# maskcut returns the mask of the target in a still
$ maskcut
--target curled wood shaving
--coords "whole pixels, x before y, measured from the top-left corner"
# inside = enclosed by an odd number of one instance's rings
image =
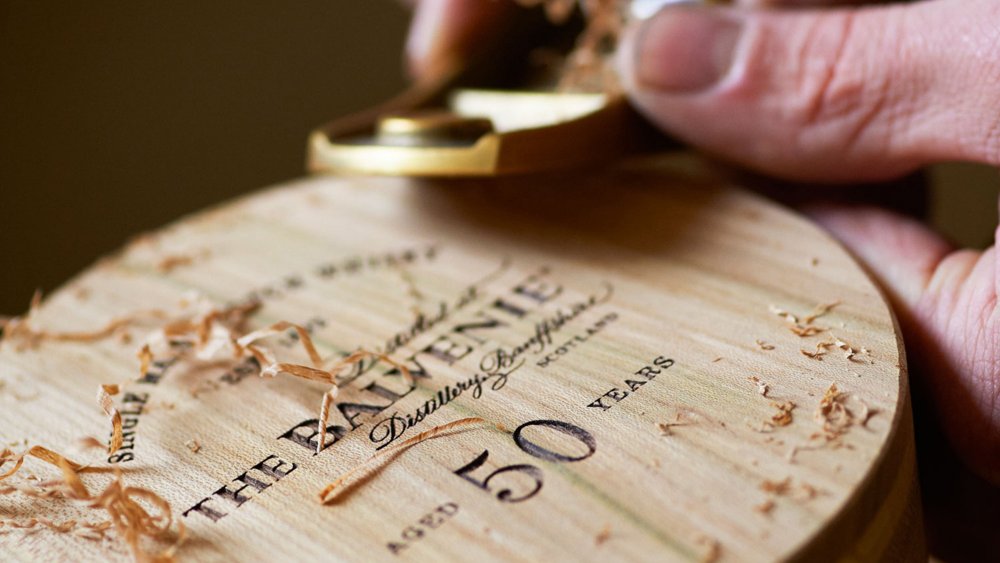
[[[833,309],[841,304],[841,300],[838,300],[833,302],[817,305],[810,314],[809,314],[802,319],[802,324],[809,325],[816,319],[825,315]]]
[[[195,439],[191,439],[185,442],[185,446],[193,453],[197,453],[201,450],[201,445],[199,441]]]
[[[0,469],[8,463],[13,463],[13,468],[4,473],[0,474],[0,481],[10,477],[16,473],[21,469],[25,457],[33,457],[47,463],[61,468],[64,465],[72,471],[76,473],[99,471],[97,468],[87,467],[68,460],[59,454],[42,446],[37,445],[29,448],[20,454],[16,454],[8,448],[4,448],[0,453]]]
[[[186,538],[186,529],[181,521],[177,522],[177,536],[173,543],[159,554],[148,554],[139,543],[144,536],[162,541],[170,537],[173,524],[173,517],[169,503],[150,490],[136,487],[123,486],[120,470],[115,480],[100,494],[92,498],[91,507],[104,509],[108,514],[117,534],[129,547],[135,560],[158,562],[172,561],[177,550]],[[139,502],[141,500],[153,506],[160,512],[151,515]]]
[[[802,495],[805,500],[810,500],[816,497],[819,493],[817,489],[808,484],[800,483],[799,490],[801,491]]]
[[[60,523],[46,518],[32,518],[26,521],[0,520],[0,533],[4,533],[4,528],[17,529],[26,529],[31,530],[43,527],[60,534],[72,533],[78,537],[89,540],[100,541],[105,539],[106,533],[112,524],[108,521],[100,522],[78,522],[74,520],[68,520]]]
[[[764,480],[759,487],[762,491],[778,495],[783,495],[790,491],[791,487],[791,477],[787,477],[780,481]]]
[[[766,515],[770,514],[774,507],[775,507],[775,503],[771,499],[767,499],[759,504],[754,506],[754,510],[762,514]]]
[[[22,351],[35,348],[44,341],[65,342],[91,342],[100,340],[110,337],[120,330],[131,325],[146,322],[151,319],[160,319],[165,318],[165,313],[159,310],[142,311],[125,316],[113,319],[100,328],[88,331],[57,331],[35,328],[33,324],[33,319],[36,315],[41,301],[41,292],[37,290],[32,299],[28,312],[23,316],[0,319],[0,344],[7,342],[16,343],[16,351]]]
[[[660,433],[662,437],[672,436],[671,427],[688,425],[690,423],[682,421],[680,412],[675,416],[675,420],[672,422],[659,422],[655,424]]]
[[[157,271],[161,273],[169,273],[180,267],[191,265],[197,260],[207,257],[210,253],[206,248],[200,251],[192,254],[171,254],[163,256],[156,264]]]
[[[610,539],[612,530],[610,524],[605,524],[595,537],[595,546],[600,546],[607,542]]]
[[[154,359],[153,354],[148,344],[144,344],[136,355],[140,361],[140,369],[139,371],[140,375],[144,375],[149,372],[149,369]]]
[[[789,496],[801,500],[811,500],[818,496],[820,493],[816,488],[808,484],[801,482],[795,487],[791,477],[787,477],[780,481],[776,481],[766,480],[762,482],[759,489],[767,493],[776,496]]]
[[[879,409],[871,407],[862,399],[858,397],[854,397],[861,405],[863,409],[862,413],[858,417],[860,426],[867,429],[867,424],[871,417],[880,412]]]
[[[858,363],[873,363],[870,358],[870,353],[866,348],[856,349],[843,340],[831,334],[829,339],[816,344],[815,351],[811,351],[804,349],[799,350],[802,354],[813,359],[822,360],[825,355],[832,349],[836,348],[844,351],[846,360]],[[868,358],[861,358],[863,356]]]
[[[122,418],[119,410],[115,406],[112,397],[120,392],[120,386],[113,384],[103,384],[98,387],[97,399],[99,404],[104,412],[110,419],[112,426],[112,435],[110,443],[108,447],[109,454],[112,454],[122,446],[123,442],[123,429]]]
[[[836,383],[832,383],[828,388],[821,399],[813,418],[822,426],[826,439],[830,441],[844,434],[854,422],[854,414],[846,405],[847,394],[839,390]]]
[[[801,354],[812,359],[821,360],[824,355],[826,355],[829,350],[833,345],[833,343],[824,341],[816,344],[814,352],[806,349],[800,349]]]
[[[168,273],[179,267],[189,265],[194,262],[194,257],[187,255],[170,255],[162,258],[156,265],[156,269],[161,273]]]
[[[237,341],[238,345],[245,348],[257,341],[274,335],[281,334],[291,329],[295,331],[314,365],[318,365],[322,363],[322,359],[317,351],[307,330],[301,326],[285,321],[280,321],[268,327],[254,331],[241,337]]]
[[[775,346],[764,341],[760,339],[756,339],[755,342],[758,348],[763,351],[770,351],[775,349]]]
[[[761,380],[756,376],[752,376],[747,379],[756,385],[758,393],[763,397],[767,397],[770,390],[769,385]]]
[[[813,324],[815,320],[825,315],[842,302],[838,301],[817,305],[812,312],[800,319],[796,316],[784,310],[773,305],[769,305],[770,312],[784,319],[790,331],[794,334],[800,337],[811,337],[826,331],[828,329],[817,326]]]
[[[169,503],[151,491],[141,488],[125,486],[122,481],[122,472],[116,467],[114,471],[115,479],[97,496],[92,495],[79,477],[80,473],[100,471],[107,471],[102,468],[84,467],[42,446],[34,446],[22,454],[15,456],[7,449],[0,453],[0,466],[9,461],[15,461],[15,468],[0,476],[1,481],[20,470],[24,456],[32,456],[60,468],[63,475],[63,483],[69,490],[63,495],[69,499],[82,502],[86,507],[104,509],[108,514],[110,522],[89,524],[90,532],[101,534],[113,526],[117,535],[129,548],[135,560],[142,562],[164,562],[173,560],[175,552],[187,535],[183,523],[177,522],[178,534],[172,545],[159,554],[151,554],[142,548],[141,538],[166,539],[170,536],[174,521]],[[63,524],[55,526],[59,531],[68,532],[76,525]],[[42,519],[34,519],[25,523],[27,528],[38,524],[47,525]],[[139,501],[144,502],[156,508],[158,513],[150,514]],[[20,493],[24,488],[8,487]]]
[[[525,7],[542,6],[551,22],[557,25],[566,22],[577,4],[581,6],[585,21],[584,28],[577,38],[575,46],[564,61],[559,84],[559,90],[597,90],[617,95],[621,90],[617,76],[613,69],[613,54],[624,27],[625,17],[629,3],[617,0],[514,0]]]
[[[703,536],[697,539],[697,544],[705,546],[705,551],[701,556],[699,560],[702,563],[713,563],[719,559],[721,555],[721,546],[718,540]]]
[[[858,363],[874,363],[870,356],[870,352],[865,348],[856,349],[838,337],[831,335],[832,339],[834,345],[845,353],[845,358],[850,361]]]
[[[412,374],[406,366],[395,361],[384,354],[371,352],[361,349],[342,359],[331,370],[333,387],[324,395],[318,425],[320,434],[317,446],[317,454],[321,451],[325,441],[327,424],[329,416],[330,408],[339,391],[335,378],[335,374],[339,373],[344,369],[360,362],[367,358],[374,358],[386,362],[399,370],[403,377],[410,386],[416,385]]]
[[[330,503],[344,490],[342,486],[354,475],[369,468],[374,463],[387,456],[392,456],[443,433],[460,427],[482,423],[486,423],[484,419],[477,417],[467,417],[431,428],[396,445],[381,451],[373,455],[366,461],[346,472],[334,481],[326,486],[319,494],[320,501],[324,504]]]
[[[780,427],[790,425],[793,421],[792,411],[797,407],[796,403],[789,401],[778,402],[772,401],[771,406],[778,410],[771,418],[770,421],[772,425]]]
[[[241,335],[241,327],[260,304],[255,302],[219,309],[202,300],[196,313],[172,320],[150,335],[138,353],[141,377],[147,372],[155,358],[155,350],[167,351],[181,349],[183,353],[193,353],[196,358],[203,360],[213,360],[221,351],[228,350],[233,361],[253,356],[260,367],[259,376],[272,378],[282,374],[331,385],[331,389],[323,396],[318,424],[320,435],[316,450],[321,452],[326,436],[326,430],[331,406],[338,393],[337,376],[346,368],[370,358],[385,362],[398,369],[409,385],[414,386],[415,382],[408,368],[385,355],[361,349],[336,362],[329,368],[324,367],[326,362],[318,352],[308,331],[303,327],[287,321],[280,321],[263,328]],[[312,365],[279,361],[274,353],[260,342],[268,338],[291,331],[295,332]],[[116,424],[113,414],[117,412],[110,400],[107,385],[99,391],[99,400],[106,413],[112,417],[112,446],[121,446],[120,416]]]

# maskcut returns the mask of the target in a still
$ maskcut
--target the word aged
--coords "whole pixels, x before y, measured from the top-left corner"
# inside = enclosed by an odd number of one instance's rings
[[[459,505],[453,502],[447,502],[442,504],[429,513],[420,518],[415,524],[410,525],[403,529],[400,535],[401,539],[388,542],[386,545],[390,552],[396,555],[417,541],[425,537],[432,530],[437,528],[457,513],[459,509]]]

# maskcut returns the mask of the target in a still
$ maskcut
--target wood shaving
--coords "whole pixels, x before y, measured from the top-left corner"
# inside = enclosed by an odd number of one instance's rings
[[[705,551],[701,556],[699,560],[702,563],[714,563],[721,557],[721,546],[718,540],[703,536],[696,541],[700,545],[705,546]]]
[[[189,265],[194,262],[194,257],[187,255],[168,255],[157,262],[156,267],[157,271],[161,273],[168,273],[179,267]]]
[[[805,349],[799,350],[802,354],[808,357],[819,360],[831,350],[835,348],[843,351],[847,360],[857,363],[875,363],[871,360],[869,351],[866,348],[856,349],[843,340],[831,334],[830,339],[817,343],[814,351],[809,351]]]
[[[814,498],[818,495],[818,491],[810,485],[806,484],[800,484],[799,489],[801,491],[802,495],[805,500],[810,500]]]
[[[325,487],[319,494],[320,503],[329,504],[334,500],[347,488],[343,486],[354,475],[367,469],[379,460],[388,456],[393,456],[427,440],[431,439],[453,429],[475,424],[484,423],[484,419],[477,417],[470,417],[457,420],[431,428],[396,445],[375,453],[369,459],[343,474]]]
[[[838,301],[818,305],[808,314],[800,320],[798,317],[784,310],[773,305],[769,305],[770,312],[784,319],[788,325],[789,330],[794,334],[800,337],[811,337],[826,331],[828,329],[817,326],[813,324],[815,320],[825,315],[842,302]]]
[[[190,254],[172,254],[163,256],[156,264],[157,271],[161,273],[169,273],[178,268],[191,265],[197,260],[205,258],[210,254],[206,248],[198,252]]]
[[[603,528],[599,531],[595,537],[595,546],[600,546],[607,542],[610,539],[612,530],[610,524],[605,524]]]
[[[104,412],[109,418],[112,425],[112,436],[108,448],[109,454],[115,453],[123,444],[124,440],[122,418],[120,412],[114,404],[112,397],[120,392],[120,386],[113,384],[103,384],[98,387],[97,399],[99,404]]]
[[[47,448],[35,445],[17,456],[7,449],[0,453],[0,469],[8,462],[14,462],[14,468],[0,476],[0,481],[9,478],[21,468],[25,457],[30,456],[61,468],[64,488],[57,494],[43,494],[47,498],[64,498],[82,503],[85,507],[103,509],[108,513],[109,521],[84,524],[88,531],[83,536],[103,537],[104,532],[113,527],[118,537],[127,545],[136,561],[163,562],[172,561],[176,551],[186,537],[185,525],[178,521],[176,539],[167,549],[157,554],[148,553],[141,545],[143,538],[165,540],[171,536],[174,522],[170,505],[163,499],[148,489],[124,486],[120,469],[114,468],[115,478],[100,494],[92,495],[79,477],[81,473],[104,472],[108,469],[82,466]],[[76,523],[64,522],[59,524],[41,519],[33,519],[17,525],[28,528],[41,525],[62,533],[68,533],[76,527]],[[3,488],[2,493],[31,491],[25,487],[12,486]],[[159,513],[150,514],[139,500],[156,508]],[[42,492],[26,492],[28,497],[43,498]],[[49,483],[40,483],[39,488],[44,488]]]
[[[769,515],[775,507],[774,501],[770,499],[766,499],[766,500],[759,504],[754,506],[755,511],[765,515]]]
[[[764,480],[759,487],[762,491],[780,496],[788,493],[791,489],[791,477],[787,477],[780,481]]]
[[[880,413],[879,409],[871,407],[862,399],[858,397],[854,397],[862,406],[863,410],[858,417],[860,426],[866,429],[869,420],[873,415]]]
[[[36,291],[33,297],[27,313],[23,316],[0,319],[0,345],[7,342],[16,343],[16,351],[22,351],[36,348],[43,342],[49,341],[60,342],[92,342],[109,338],[125,327],[154,320],[165,318],[166,314],[162,311],[158,310],[141,311],[133,314],[113,319],[102,327],[94,330],[84,331],[57,331],[35,328],[33,321],[41,302],[42,295],[40,291]]]
[[[201,450],[201,445],[199,441],[195,439],[191,439],[186,442],[185,445],[192,453],[197,453]]]
[[[770,423],[774,426],[781,427],[790,425],[793,421],[792,411],[797,407],[796,403],[789,401],[777,402],[772,400],[771,406],[778,410],[771,418]]]
[[[755,342],[758,348],[763,351],[770,351],[775,349],[775,346],[764,341],[758,338]]]
[[[37,445],[26,449],[22,454],[16,454],[8,448],[4,448],[0,453],[0,469],[8,463],[13,463],[13,468],[4,473],[0,474],[0,481],[9,478],[20,470],[23,464],[25,457],[33,457],[42,461],[60,468],[64,465],[75,473],[99,471],[99,469],[87,467],[77,463],[68,460],[59,454],[42,446]]]
[[[810,314],[809,314],[802,319],[802,324],[808,325],[812,324],[815,319],[822,317],[841,304],[841,300],[838,300],[833,302],[817,305]]]
[[[847,394],[839,390],[836,383],[832,383],[828,388],[821,399],[813,418],[822,426],[824,437],[829,441],[836,439],[845,433],[853,425],[855,418],[853,413],[846,405]]]
[[[756,385],[758,393],[763,397],[767,397],[770,390],[769,385],[761,380],[756,376],[748,377],[748,380]]]
[[[824,341],[816,344],[814,352],[804,349],[800,349],[801,354],[812,359],[822,360],[823,356],[827,354],[830,348],[834,346],[833,342]]]
[[[787,477],[780,481],[775,481],[767,480],[763,481],[759,487],[762,491],[775,496],[786,496],[800,500],[807,501],[816,498],[820,493],[816,488],[808,484],[801,482],[795,487],[791,477]]]
[[[671,422],[659,422],[655,424],[660,433],[662,437],[667,437],[672,435],[671,427],[688,425],[689,423],[682,421],[680,413],[678,413],[675,418],[675,421]]]
[[[60,523],[44,518],[32,518],[26,521],[0,520],[0,534],[5,533],[4,528],[25,530],[33,530],[39,528],[46,528],[54,532],[62,534],[72,534],[80,538],[96,541],[104,541],[106,533],[112,525],[111,521],[95,522],[78,522],[74,520],[68,520]]]
[[[519,4],[526,7],[542,6],[551,22],[558,25],[567,22],[577,5],[581,6],[585,21],[584,28],[577,38],[575,46],[563,61],[558,88],[563,91],[596,90],[611,94],[619,94],[621,89],[613,63],[613,55],[624,26],[628,3],[617,0],[514,0]]]
[[[332,388],[323,396],[318,424],[320,435],[316,450],[320,452],[325,441],[330,408],[338,390],[337,376],[345,369],[370,358],[385,362],[398,369],[408,384],[415,387],[415,382],[408,368],[383,354],[359,350],[336,362],[329,368],[323,366],[327,363],[317,351],[308,330],[301,326],[284,321],[244,334],[242,328],[249,316],[259,308],[260,302],[251,302],[219,309],[207,301],[199,300],[193,313],[178,315],[150,334],[137,354],[140,362],[139,378],[146,374],[158,353],[172,354],[176,357],[192,355],[198,360],[214,361],[220,353],[227,353],[230,361],[239,361],[252,356],[260,367],[259,376],[273,378],[281,374],[329,384]],[[282,361],[260,341],[294,330],[312,365],[306,365]],[[98,401],[112,422],[112,438],[110,451],[114,452],[123,442],[120,416],[111,399],[120,389],[118,385],[102,385],[98,392]]]

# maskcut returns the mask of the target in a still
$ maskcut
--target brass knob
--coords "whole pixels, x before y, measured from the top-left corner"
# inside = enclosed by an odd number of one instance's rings
[[[463,145],[472,144],[481,137],[494,131],[493,122],[487,118],[463,116],[447,110],[426,110],[400,114],[383,115],[377,122],[377,138],[381,143],[406,146],[441,145]]]

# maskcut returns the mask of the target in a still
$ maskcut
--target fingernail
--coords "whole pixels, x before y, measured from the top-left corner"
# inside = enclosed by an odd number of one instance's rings
[[[718,83],[727,73],[732,65],[743,26],[739,16],[727,10],[680,5],[667,7],[643,23],[636,37],[637,44],[633,48],[634,75],[639,87],[673,93],[691,93],[707,89]]]

